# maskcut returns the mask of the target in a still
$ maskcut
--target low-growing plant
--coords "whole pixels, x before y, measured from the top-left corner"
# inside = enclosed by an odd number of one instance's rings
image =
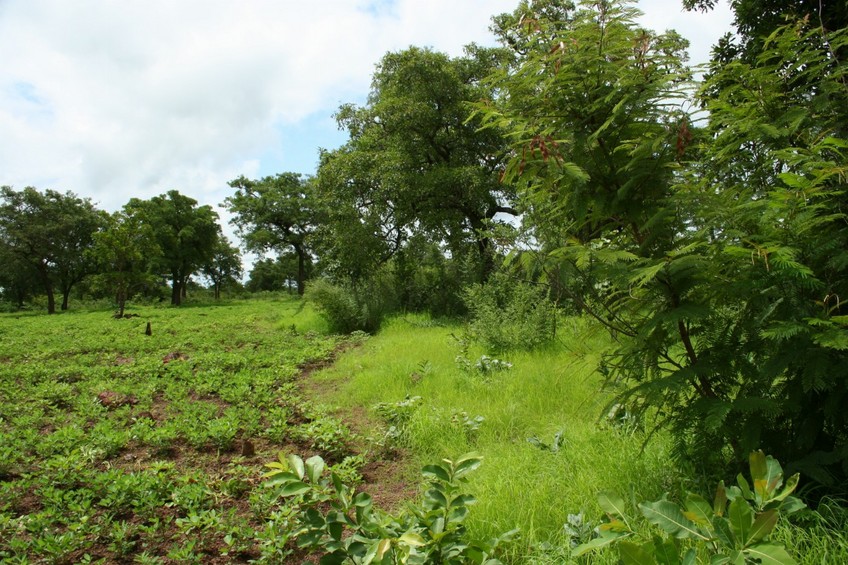
[[[688,493],[682,506],[664,497],[654,502],[640,503],[638,507],[643,517],[654,526],[649,532],[641,531],[636,521],[627,515],[624,499],[612,493],[601,493],[598,499],[608,518],[598,529],[599,537],[576,547],[573,554],[578,556],[607,545],[616,544],[624,564],[645,565],[676,563],[695,564],[706,555],[711,565],[757,563],[788,565],[796,563],[783,546],[769,539],[782,515],[787,515],[804,508],[805,504],[791,495],[798,485],[799,475],[795,474],[784,483],[783,470],[776,460],[759,450],[750,455],[749,462],[752,485],[739,473],[736,486],[726,487],[723,481],[719,483],[713,503],[694,493]]]
[[[462,492],[468,474],[480,466],[482,458],[472,452],[454,460],[444,459],[439,463],[425,466],[422,472],[429,485],[423,500],[394,515],[373,507],[371,496],[364,492],[356,493],[334,473],[326,476],[324,460],[317,455],[304,461],[296,455],[280,456],[278,461],[267,464],[266,483],[278,496],[289,500],[298,510],[293,526],[293,535],[299,547],[323,552],[323,564],[339,564],[347,562],[366,565],[372,563],[395,564],[399,563],[420,564],[429,563],[494,565],[500,563],[493,555],[499,544],[511,538],[516,532],[510,532],[486,542],[468,539],[464,523],[475,497]]]
[[[473,441],[485,420],[483,416],[479,415],[472,417],[465,411],[454,410],[451,415],[450,421],[451,427],[464,437],[469,441]]]
[[[342,458],[350,452],[349,445],[352,439],[352,435],[348,427],[340,420],[328,415],[318,416],[313,421],[290,427],[290,436],[293,440],[308,444],[311,447],[333,457]]]
[[[550,444],[545,442],[536,436],[535,435],[527,438],[527,442],[543,451],[549,451],[553,453],[558,453],[564,444],[565,443],[564,432],[563,430],[559,430],[554,436]]]

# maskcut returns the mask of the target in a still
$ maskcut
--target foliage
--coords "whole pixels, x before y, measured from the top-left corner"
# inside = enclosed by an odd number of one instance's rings
[[[259,561],[266,546],[270,563],[276,546],[264,544],[265,515],[253,515],[247,505],[271,504],[263,489],[257,488],[261,462],[296,440],[308,445],[326,442],[326,435],[307,438],[311,416],[322,422],[322,415],[296,393],[293,381],[302,366],[327,359],[339,341],[304,330],[319,326],[316,314],[293,298],[272,301],[250,300],[177,310],[140,305],[134,308],[135,317],[116,323],[103,316],[112,310],[72,311],[58,317],[20,313],[0,315],[0,545],[0,562],[79,562],[84,552],[108,562],[162,562],[169,553],[189,555],[202,563],[217,559],[223,548],[230,548],[229,560],[236,562]],[[274,409],[285,409],[280,434],[264,434]],[[195,539],[193,549],[171,540]],[[144,334],[147,320],[154,328],[151,337]]]
[[[555,338],[556,322],[556,310],[546,295],[546,289],[521,280],[515,280],[506,273],[500,272],[495,274],[484,284],[473,285],[465,290],[464,297],[471,319],[469,326],[469,334],[490,353],[498,353],[517,350],[530,350],[549,344]]]
[[[848,471],[848,423],[841,408],[847,392],[841,352],[846,346],[839,296],[845,295],[845,225],[843,220],[844,68],[833,56],[847,45],[843,31],[827,34],[804,23],[773,32],[754,62],[735,61],[714,70],[701,92],[710,119],[705,130],[696,129],[677,101],[686,97],[689,72],[683,65],[685,42],[673,33],[657,35],[634,26],[635,11],[623,2],[585,2],[565,20],[505,18],[517,63],[491,79],[506,94],[498,104],[479,108],[487,123],[510,129],[515,148],[504,178],[522,183],[526,225],[537,244],[533,250],[516,249],[512,259],[532,271],[546,272],[577,307],[608,329],[619,344],[601,368],[621,395],[612,403],[624,405],[639,418],[656,410],[675,433],[678,456],[709,466],[744,461],[746,453],[761,446],[818,481],[836,487]]]
[[[368,275],[401,249],[412,234],[436,243],[445,243],[454,256],[461,256],[469,246],[478,254],[477,281],[491,265],[491,243],[483,228],[499,213],[511,213],[512,187],[498,183],[499,152],[504,148],[503,138],[495,130],[480,130],[478,119],[468,119],[467,105],[489,94],[481,79],[495,67],[501,52],[470,45],[463,57],[451,58],[441,53],[415,47],[385,55],[376,68],[366,106],[343,105],[336,116],[339,126],[351,135],[344,147],[323,153],[316,181],[328,215],[320,237],[330,273],[356,280]]]
[[[296,173],[283,173],[257,180],[250,180],[242,176],[228,184],[236,190],[235,194],[227,198],[224,204],[234,216],[231,222],[236,226],[248,250],[259,252],[274,250],[281,254],[291,250],[297,258],[296,284],[300,296],[304,293],[308,267],[311,262],[311,247],[310,236],[318,223],[320,208],[313,192],[311,181]]]
[[[444,459],[440,463],[425,466],[422,473],[429,483],[423,501],[393,515],[373,507],[371,496],[364,492],[356,493],[333,473],[326,477],[324,460],[316,455],[304,461],[296,455],[280,456],[278,461],[268,464],[266,487],[272,488],[278,496],[291,499],[298,510],[293,533],[299,547],[319,550],[323,553],[322,564],[351,562],[366,565],[370,563],[430,563],[461,564],[471,563],[494,565],[501,562],[492,556],[498,545],[512,537],[515,532],[510,532],[488,542],[469,539],[463,523],[475,498],[462,492],[462,486],[467,480],[466,475],[481,465],[482,457],[469,453],[455,460]]]
[[[617,544],[620,557],[625,564],[698,563],[698,547],[708,554],[709,563],[757,563],[792,564],[797,563],[784,548],[769,539],[781,515],[787,515],[802,509],[805,505],[790,495],[798,485],[798,473],[784,482],[783,470],[776,460],[758,451],[750,455],[751,484],[740,474],[737,478],[738,486],[726,488],[723,482],[719,483],[713,504],[696,494],[688,493],[683,507],[664,497],[658,501],[638,504],[641,514],[655,527],[650,534],[634,530],[635,522],[626,516],[624,500],[613,493],[600,493],[599,502],[607,514],[607,522],[601,525],[599,537],[574,548],[575,557],[612,543]],[[681,544],[682,539],[694,543],[695,547],[687,548]],[[657,536],[656,529],[663,533]]]
[[[94,271],[94,265],[87,251],[93,246],[94,234],[105,225],[104,214],[96,209],[89,199],[82,199],[70,192],[64,194],[51,190],[41,192],[30,186],[19,192],[8,186],[2,186],[0,192],[0,256],[11,260],[3,265],[9,274],[5,276],[11,287],[18,287],[18,302],[24,290],[21,286],[36,279],[46,294],[48,313],[55,313],[55,290],[62,293],[61,310],[67,310],[69,297],[72,287]]]
[[[159,254],[160,250],[155,240],[151,227],[143,223],[137,218],[122,212],[117,212],[110,216],[106,228],[94,235],[94,245],[89,252],[98,265],[97,283],[114,294],[118,307],[117,318],[123,317],[126,303],[133,291],[153,282],[151,270],[151,259]]]
[[[220,299],[220,293],[223,286],[237,284],[242,272],[241,257],[237,248],[232,246],[224,235],[219,233],[217,241],[210,258],[201,265],[201,273],[211,281],[213,287],[215,300]]]
[[[305,299],[314,304],[316,308],[327,321],[331,332],[342,334],[349,334],[355,331],[361,331],[373,333],[379,329],[384,313],[383,296],[363,288],[357,289],[333,284],[323,279],[318,279],[311,282],[307,289]]]
[[[147,200],[132,198],[124,207],[125,214],[151,231],[161,253],[153,259],[157,273],[170,277],[172,287],[171,304],[179,306],[185,293],[188,279],[213,257],[219,238],[220,229],[217,223],[218,216],[209,205],[198,206],[197,201],[174,190]]]

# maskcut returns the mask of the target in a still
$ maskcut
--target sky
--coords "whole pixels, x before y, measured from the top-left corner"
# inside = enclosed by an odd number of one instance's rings
[[[175,189],[217,209],[225,225],[229,217],[219,206],[232,191],[227,182],[242,175],[252,179],[287,171],[315,174],[319,148],[333,149],[347,141],[331,116],[342,103],[364,103],[375,65],[385,53],[416,45],[459,56],[467,43],[496,44],[489,30],[492,15],[515,10],[518,0],[193,0],[0,0],[0,185],[71,191],[112,212],[134,197],[147,198]],[[636,6],[645,13],[639,23],[654,30],[675,29],[691,42],[691,63],[707,62],[712,43],[731,29],[732,16],[725,0],[710,14],[684,12],[680,0],[640,0]]]

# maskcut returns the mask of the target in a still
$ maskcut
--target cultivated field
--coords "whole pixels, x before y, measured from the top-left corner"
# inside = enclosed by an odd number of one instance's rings
[[[279,558],[287,541],[272,518],[273,498],[260,486],[263,463],[276,459],[279,450],[324,453],[333,464],[341,462],[347,452],[345,427],[298,393],[296,380],[302,372],[327,361],[344,341],[321,334],[321,323],[295,301],[245,301],[218,306],[132,309],[139,316],[115,321],[108,311],[0,316],[0,561],[7,563],[48,562],[229,562]],[[145,333],[149,321],[152,336]]]

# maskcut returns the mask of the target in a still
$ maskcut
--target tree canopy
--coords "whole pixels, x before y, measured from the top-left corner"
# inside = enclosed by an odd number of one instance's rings
[[[199,206],[196,200],[181,194],[174,189],[165,194],[154,197],[148,200],[131,199],[124,208],[124,212],[140,224],[149,227],[162,254],[156,257],[154,269],[171,280],[171,304],[180,305],[189,278],[195,273],[213,256],[219,236],[218,216],[209,205]]]
[[[62,295],[61,309],[66,311],[71,288],[93,270],[93,263],[84,251],[92,247],[94,235],[105,223],[104,214],[96,209],[89,199],[82,199],[70,192],[64,194],[51,190],[41,192],[31,186],[17,192],[11,187],[5,186],[0,189],[0,244],[3,253],[13,259],[6,267],[14,270],[10,283],[20,282],[30,275],[38,280],[47,297],[47,309],[50,314],[55,313],[55,291],[60,291]]]

